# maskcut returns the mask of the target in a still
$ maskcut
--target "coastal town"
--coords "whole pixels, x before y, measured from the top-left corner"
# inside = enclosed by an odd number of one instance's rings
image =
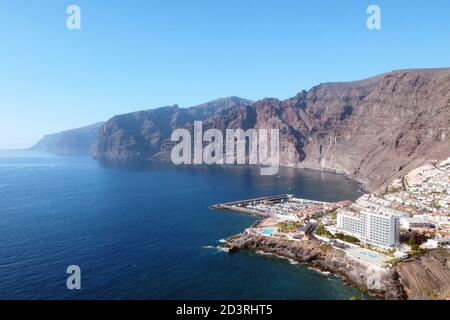
[[[273,196],[214,205],[212,209],[235,211],[254,215],[264,218],[245,230],[239,238],[248,242],[257,239],[261,242],[271,243],[271,247],[282,242],[285,247],[296,247],[313,243],[317,246],[325,246],[343,253],[346,258],[377,272],[387,272],[399,262],[423,255],[434,250],[443,250],[450,249],[450,159],[440,162],[430,163],[412,171],[408,175],[394,181],[382,191],[372,194],[364,194],[355,201],[344,201],[332,203],[303,199],[290,195]],[[231,237],[228,246],[231,250],[238,247],[236,238]]]

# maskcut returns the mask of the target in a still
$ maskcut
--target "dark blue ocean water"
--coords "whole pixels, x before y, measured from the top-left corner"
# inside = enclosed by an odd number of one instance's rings
[[[0,155],[0,299],[347,299],[351,296],[360,294],[358,290],[344,285],[335,276],[325,276],[309,269],[303,265],[294,265],[283,259],[242,252],[232,256],[207,246],[218,246],[219,240],[243,230],[255,221],[254,217],[234,213],[211,211],[208,206],[215,203],[258,196],[292,193],[301,197],[327,201],[357,198],[357,185],[338,175],[282,168],[278,177],[261,177],[258,170],[247,168],[186,168],[164,167],[131,168],[109,167],[88,158],[67,158],[38,153],[2,151]],[[82,290],[70,292],[66,287],[66,268],[70,265],[79,265],[82,271]]]

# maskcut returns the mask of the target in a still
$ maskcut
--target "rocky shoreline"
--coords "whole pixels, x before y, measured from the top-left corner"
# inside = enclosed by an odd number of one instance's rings
[[[312,239],[305,241],[293,241],[285,239],[240,233],[227,239],[225,246],[230,254],[240,250],[260,251],[287,258],[300,263],[310,263],[313,267],[323,271],[330,272],[341,277],[344,283],[352,284],[372,296],[394,300],[417,299],[450,299],[450,252],[443,250],[432,251],[420,257],[413,258],[402,262],[388,270],[366,264],[348,257],[344,252],[316,239]]]

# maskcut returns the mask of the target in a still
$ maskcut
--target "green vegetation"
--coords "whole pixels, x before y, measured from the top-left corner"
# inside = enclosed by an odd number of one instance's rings
[[[277,224],[278,230],[279,232],[286,233],[294,232],[298,231],[301,226],[302,228],[302,224],[298,222],[282,222]]]
[[[425,250],[419,247],[421,246],[417,244],[413,244],[412,246],[411,244],[411,254],[417,256],[423,255],[426,251],[427,250]]]
[[[319,236],[325,237],[331,239],[333,238],[333,235],[327,230],[326,229],[324,225],[319,225],[316,230],[316,234]]]
[[[385,264],[393,265],[400,261],[402,259],[398,258],[393,258],[395,259],[392,259],[384,261]]]
[[[364,243],[360,244],[361,247],[369,250],[373,250],[372,246],[371,245],[366,243]]]
[[[387,251],[386,254],[390,256],[394,255],[396,251],[395,249],[391,249]]]
[[[421,234],[419,234],[415,232],[411,232],[406,234],[401,235],[401,242],[411,246],[416,245],[420,246],[422,244],[427,241],[427,237]]]
[[[335,210],[329,213],[329,218],[335,220],[337,219],[337,210]]]
[[[346,235],[342,233],[336,233],[335,238],[339,239],[340,240],[354,244],[356,244],[360,243],[360,240],[357,238],[352,236]]]
[[[350,243],[355,244],[359,244],[360,242],[361,241],[357,238],[349,235],[346,235],[342,233],[338,233],[334,236],[327,230],[326,229],[324,225],[319,225],[316,229],[315,233],[319,236],[331,239],[337,239]]]
[[[389,189],[386,193],[386,195],[399,193],[400,192],[404,190],[402,187],[393,187]]]

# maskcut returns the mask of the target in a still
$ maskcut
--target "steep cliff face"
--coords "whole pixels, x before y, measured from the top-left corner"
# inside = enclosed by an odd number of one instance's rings
[[[287,166],[332,171],[344,173],[361,182],[371,192],[384,185],[395,177],[405,173],[429,160],[440,160],[450,156],[450,69],[422,69],[397,71],[360,81],[344,83],[329,83],[319,85],[308,91],[303,91],[289,100],[266,99],[253,103],[242,101],[228,103],[226,107],[197,107],[186,109],[171,107],[117,116],[107,122],[96,143],[95,156],[100,159],[117,160],[150,160],[169,161],[171,148],[170,135],[173,129],[182,127],[191,128],[193,120],[204,120],[204,128],[232,129],[239,128],[280,128],[281,165]]]
[[[47,135],[29,149],[35,151],[46,152],[66,156],[82,156],[91,155],[92,147],[96,140],[100,129],[103,125],[103,121],[92,125],[80,128]]]
[[[241,106],[253,103],[249,100],[243,99],[236,97],[229,97],[216,100],[197,106],[189,108],[179,108],[177,105],[137,112],[116,116],[106,122],[100,132],[97,140],[93,147],[95,158],[102,160],[127,161],[148,161],[152,160],[165,161],[169,161],[170,157],[171,145],[170,138],[173,131],[178,128],[183,128],[197,120],[202,121],[214,116],[221,117],[226,117],[230,111]]]
[[[409,261],[399,263],[395,268],[395,270],[399,276],[399,280],[403,287],[409,299],[414,299],[418,300],[427,299],[440,299],[438,300],[450,299],[450,250],[435,250]]]
[[[439,70],[416,70],[395,72],[364,81],[345,84],[332,84],[322,85],[311,90],[304,101],[308,114],[312,115],[315,121],[305,148],[306,157],[300,166],[343,172],[363,182],[369,190],[373,190],[389,181],[394,177],[405,173],[431,159],[442,159],[450,154],[450,69]]]

